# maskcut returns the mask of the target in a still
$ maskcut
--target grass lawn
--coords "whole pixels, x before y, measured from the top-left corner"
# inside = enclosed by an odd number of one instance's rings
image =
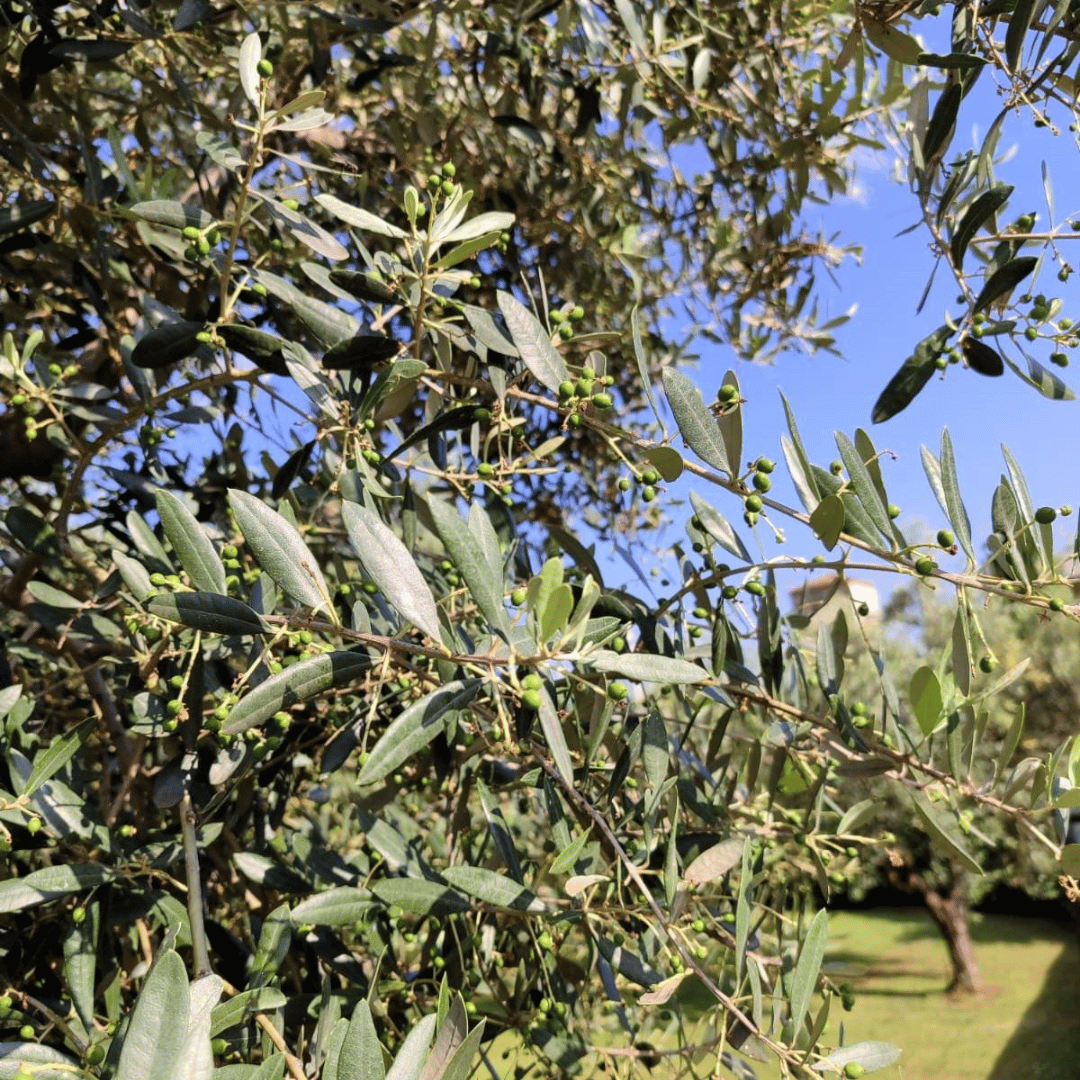
[[[990,990],[980,999],[950,999],[942,992],[949,975],[946,949],[925,910],[890,910],[836,913],[831,920],[826,966],[837,982],[850,981],[858,994],[854,1010],[845,1014],[835,1000],[825,1042],[836,1043],[842,1021],[848,1045],[869,1038],[893,1042],[904,1048],[899,1064],[871,1075],[880,1080],[1080,1080],[1080,953],[1067,927],[1038,919],[973,915],[973,931],[979,963]],[[665,1062],[650,1070],[624,1059],[611,1061],[606,1072],[597,1071],[598,1054],[580,1074],[593,1080],[598,1076],[675,1080],[679,1073]],[[515,1065],[530,1066],[535,1060],[509,1032],[496,1039],[488,1059],[499,1078],[513,1078]],[[759,1080],[776,1080],[780,1071],[772,1066],[754,1064]],[[604,1045],[622,1041],[610,1031],[597,1033],[597,1042]],[[697,1065],[697,1076],[709,1076],[715,1058]],[[729,1077],[722,1068],[716,1076]]]
[[[904,1047],[900,1064],[875,1075],[887,1080],[1073,1080],[1080,1077],[1080,963],[1076,943],[1066,927],[1044,921],[1002,916],[974,916],[973,935],[982,972],[991,989],[982,999],[949,999],[941,992],[949,977],[946,950],[927,913],[917,910],[837,914],[831,921],[827,962],[832,970],[855,985],[858,997],[853,1012],[843,1015],[847,1043],[869,1038],[886,1039]],[[838,1028],[832,1026],[828,1035],[835,1040]],[[829,1020],[835,1026],[837,1012]]]

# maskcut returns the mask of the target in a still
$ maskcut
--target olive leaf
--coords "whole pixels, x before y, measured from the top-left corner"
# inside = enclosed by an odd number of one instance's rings
[[[471,679],[450,682],[410,705],[397,716],[385,730],[370,752],[356,779],[358,786],[370,785],[380,781],[429,744],[438,735],[445,732],[453,714],[466,707],[476,694],[481,684],[481,680]]]
[[[267,628],[258,614],[246,604],[238,599],[213,592],[178,592],[174,593],[160,593],[152,597],[146,605],[150,614],[208,633],[227,635],[256,635],[265,633]]]
[[[1034,256],[1024,256],[1012,260],[999,267],[990,275],[977,297],[973,309],[973,313],[979,313],[995,302],[1004,298],[1022,281],[1033,272],[1039,260]]]
[[[662,376],[663,386],[680,432],[688,445],[704,462],[729,475],[733,475],[722,434],[715,418],[705,405],[700,391],[689,377],[674,367],[665,367]]]
[[[551,343],[550,336],[533,313],[509,293],[499,291],[497,295],[498,306],[505,320],[514,344],[527,368],[539,382],[553,392],[558,392],[560,383],[569,379],[565,361]]]
[[[246,542],[264,570],[284,592],[297,602],[316,612],[325,610],[333,620],[337,619],[327,584],[315,558],[294,526],[256,497],[232,488],[228,493],[228,501]]]
[[[351,652],[334,652],[310,657],[266,679],[244,696],[232,709],[222,725],[222,732],[227,735],[240,733],[265,721],[275,713],[319,695],[332,688],[347,685],[362,677],[371,668],[371,660],[366,654]]]
[[[963,259],[968,246],[980,228],[988,221],[1006,204],[1014,189],[1013,185],[997,184],[981,194],[969,205],[957,223],[950,242],[950,255],[954,266],[958,269],[962,268]]]
[[[132,364],[140,368],[157,370],[170,366],[194,354],[199,348],[198,334],[205,330],[205,323],[185,320],[160,326],[145,333],[133,348],[130,358]]]
[[[971,337],[962,339],[961,349],[968,366],[973,370],[985,376],[1001,376],[1004,371],[1004,365],[1001,355],[994,349],[983,342]]]
[[[156,495],[156,505],[162,525],[176,555],[195,588],[204,592],[225,594],[227,590],[225,571],[221,559],[205,531],[192,513],[182,501],[170,492],[160,488]]]
[[[924,387],[936,370],[936,361],[944,353],[946,344],[955,331],[950,327],[944,324],[919,342],[912,355],[908,358],[886,386],[874,406],[871,418],[873,423],[881,423],[905,409]]]

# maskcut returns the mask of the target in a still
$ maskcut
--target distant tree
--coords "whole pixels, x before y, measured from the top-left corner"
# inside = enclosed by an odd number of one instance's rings
[[[1003,885],[1041,900],[1062,897],[1051,851],[1041,845],[1031,846],[1025,824],[1001,815],[992,806],[960,796],[955,824],[952,828],[931,803],[921,802],[921,814],[892,784],[851,780],[851,786],[872,804],[874,826],[885,831],[883,842],[845,864],[836,876],[850,895],[859,898],[878,885],[913,891],[924,900],[946,943],[952,968],[948,989],[953,992],[977,992],[984,987],[969,927],[969,908]],[[984,648],[979,665],[999,674],[999,664],[1010,673],[1008,682],[974,720],[978,741],[950,744],[948,728],[931,737],[930,759],[945,772],[962,763],[961,775],[1000,777],[1008,790],[1035,770],[1049,768],[1055,750],[1070,738],[1076,709],[1079,668],[1073,625],[1021,606],[993,600],[982,609],[979,622]],[[916,697],[919,681],[926,679],[925,658],[934,659],[946,685],[957,609],[923,587],[896,590],[882,614],[882,652],[888,659],[889,677]],[[869,657],[855,654],[856,669],[849,674],[849,693],[869,696],[879,681]],[[1059,843],[1067,840],[1068,806],[1051,815]],[[923,741],[914,715],[902,732],[912,743]],[[976,859],[977,871],[956,851],[959,844]],[[924,814],[933,815],[935,825],[928,830]],[[854,707],[863,712],[865,705],[858,699]],[[1064,587],[1057,598],[1071,595]]]

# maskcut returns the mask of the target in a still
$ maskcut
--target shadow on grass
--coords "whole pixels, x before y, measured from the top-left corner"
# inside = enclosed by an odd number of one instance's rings
[[[1078,1080],[1080,1076],[1080,1002],[1075,991],[1080,979],[1080,958],[1075,942],[1069,942],[1048,970],[1039,995],[1024,1014],[1019,1024],[995,1062],[986,1080]]]
[[[970,926],[972,938],[975,944],[1003,943],[1022,944],[1044,939],[1046,935],[1046,923],[1040,919],[1018,916],[996,915],[988,919],[975,912],[970,914]],[[926,940],[944,941],[943,937],[931,920],[922,917],[927,909],[920,909],[918,916],[912,912],[905,912],[908,925],[896,936],[896,940],[907,942]]]

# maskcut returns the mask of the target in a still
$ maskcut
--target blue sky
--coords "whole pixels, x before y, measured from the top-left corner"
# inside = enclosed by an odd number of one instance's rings
[[[881,425],[870,425],[870,413],[879,393],[919,339],[942,323],[946,308],[960,316],[955,283],[944,265],[921,315],[915,312],[933,264],[925,229],[898,235],[918,219],[918,203],[907,187],[891,178],[891,155],[866,160],[859,171],[858,198],[845,198],[822,208],[807,224],[865,249],[861,265],[849,260],[836,272],[839,288],[821,274],[822,308],[828,318],[858,304],[854,318],[836,333],[843,357],[792,353],[767,366],[736,362],[730,349],[705,345],[695,377],[710,400],[727,367],[736,369],[744,395],[744,458],[763,453],[782,462],[778,436],[786,429],[778,388],[788,396],[812,460],[825,465],[837,456],[833,432],[865,427],[877,447],[897,454],[881,461],[890,500],[902,506],[905,534],[928,539],[946,523],[927,482],[920,459],[921,444],[938,453],[943,428],[948,426],[955,448],[960,482],[977,546],[990,531],[990,499],[1005,465],[999,447],[1005,442],[1023,466],[1035,505],[1080,504],[1080,486],[1075,465],[1080,458],[1080,401],[1048,401],[1008,371],[1001,378],[987,378],[958,365],[935,377],[905,411]],[[1022,138],[1013,157],[998,169],[998,179],[1017,185],[1003,223],[1026,211],[1038,211],[1037,231],[1048,226],[1048,214],[1042,187],[1041,162],[1047,160],[1055,180],[1055,224],[1080,215],[1080,201],[1075,186],[1076,149],[1067,133],[1056,138],[1023,119],[1008,126],[998,150],[1008,151],[1010,134]],[[1063,313],[1080,322],[1079,273],[1062,285],[1049,259],[1033,291],[1063,298]],[[693,486],[717,505],[745,535],[735,499],[693,481]],[[812,537],[794,524],[787,528],[789,555],[809,555],[820,549]],[[1056,522],[1055,544],[1061,551],[1073,546],[1077,517]],[[799,504],[782,464],[776,470],[773,495],[793,505]],[[1080,390],[1080,372],[1071,367],[1059,373],[1074,390]],[[1030,351],[1048,367],[1049,343],[1039,342]],[[962,569],[964,557],[941,555],[942,567]],[[1063,250],[1074,266],[1080,265],[1080,253],[1066,243]],[[968,141],[958,133],[953,149],[964,149]],[[1009,354],[1023,364],[1014,347]]]

